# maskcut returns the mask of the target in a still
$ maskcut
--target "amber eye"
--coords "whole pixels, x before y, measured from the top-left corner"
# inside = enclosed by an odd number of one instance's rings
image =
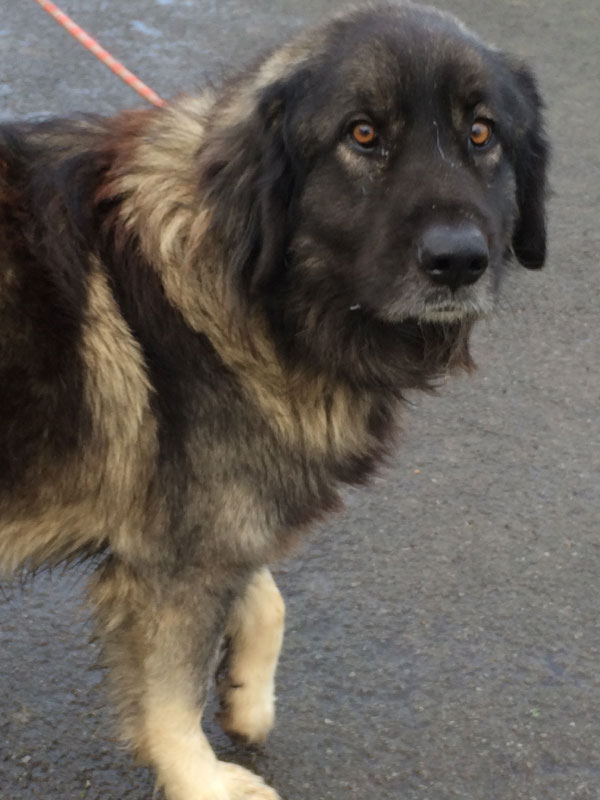
[[[364,149],[371,149],[377,144],[378,136],[375,127],[371,124],[364,121],[353,124],[351,131],[351,135],[354,142]]]
[[[473,145],[477,147],[482,147],[488,144],[492,137],[492,127],[490,123],[482,119],[478,119],[472,124],[470,132],[470,140]]]

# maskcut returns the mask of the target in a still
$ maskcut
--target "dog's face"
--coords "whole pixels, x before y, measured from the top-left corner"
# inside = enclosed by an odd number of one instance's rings
[[[545,256],[544,193],[547,146],[541,129],[540,102],[534,81],[526,68],[484,45],[454,18],[428,8],[406,5],[366,11],[336,20],[313,37],[278,55],[283,75],[263,87],[246,144],[246,163],[253,159],[255,179],[251,210],[236,224],[235,248],[246,247],[239,263],[251,287],[285,286],[298,296],[307,295],[340,315],[354,311],[386,323],[445,323],[476,318],[492,309],[504,265],[512,251],[525,267],[541,267]],[[245,182],[230,173],[238,188]],[[223,190],[228,206],[234,204]]]
[[[413,318],[430,321],[447,320],[489,312],[518,218],[516,152],[530,143],[535,103],[499,54],[488,51],[445,18],[408,13],[390,16],[388,26],[377,20],[368,25],[350,26],[334,38],[334,43],[307,81],[288,121],[288,141],[303,165],[309,164],[299,204],[299,220],[292,242],[303,264],[316,258],[345,293],[350,306],[359,306],[390,322]],[[529,240],[533,252],[525,262],[537,265],[543,260],[543,231],[540,227]]]

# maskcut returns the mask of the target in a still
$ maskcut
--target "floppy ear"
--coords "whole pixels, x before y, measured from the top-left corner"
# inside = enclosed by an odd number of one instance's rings
[[[207,198],[212,231],[224,247],[230,286],[243,306],[247,304],[283,265],[292,213],[291,208],[298,177],[294,165],[285,125],[286,105],[289,99],[289,86],[277,83],[263,89],[252,110],[240,114],[239,120],[223,122],[235,116],[237,102],[241,110],[249,101],[242,94],[216,117],[212,126],[207,126],[206,141],[200,151],[200,181]]]
[[[515,171],[516,175],[518,215],[513,235],[513,250],[519,262],[529,269],[536,269],[543,266],[546,254],[546,215],[545,208],[547,188],[546,173],[549,156],[549,145],[545,136],[542,115],[543,104],[534,78],[529,69],[523,64],[510,66],[517,83],[521,110],[517,123],[519,130],[519,140],[516,145],[515,156]]]

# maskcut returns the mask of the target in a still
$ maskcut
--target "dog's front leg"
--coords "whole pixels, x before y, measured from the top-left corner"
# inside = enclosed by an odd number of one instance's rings
[[[198,570],[188,569],[168,579],[134,570],[113,557],[99,571],[92,584],[91,593],[110,680],[120,714],[123,735],[141,760],[152,765],[168,800],[276,800],[277,796],[260,778],[238,766],[218,761],[201,729],[201,720],[209,678],[212,674],[219,642],[238,587]]]
[[[275,708],[275,675],[284,632],[285,604],[269,570],[265,568],[257,571],[234,603],[229,614],[226,627],[228,650],[224,661],[217,677],[217,687],[222,709],[218,716],[219,721],[225,731],[233,737],[240,737],[251,743],[264,743],[274,724]]]

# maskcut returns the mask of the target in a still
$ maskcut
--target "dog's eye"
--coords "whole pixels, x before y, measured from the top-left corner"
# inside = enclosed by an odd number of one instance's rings
[[[479,148],[483,147],[491,141],[493,133],[493,129],[491,123],[482,119],[478,119],[471,125],[470,136],[470,141],[472,145]]]
[[[371,150],[378,144],[379,138],[376,129],[371,123],[364,121],[360,121],[352,125],[350,132],[353,142],[362,149],[367,150]]]

